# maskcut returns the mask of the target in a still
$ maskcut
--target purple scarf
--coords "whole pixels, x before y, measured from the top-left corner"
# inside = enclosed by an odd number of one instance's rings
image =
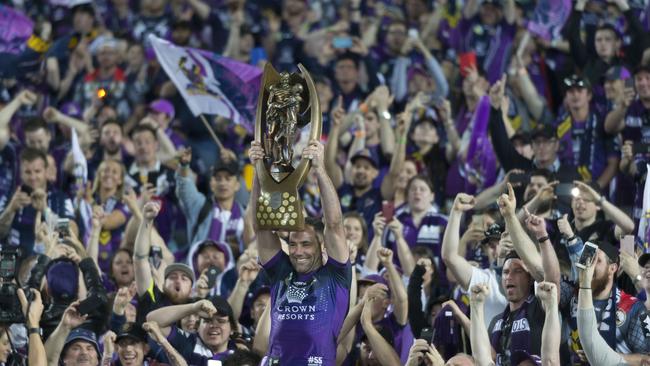
[[[475,182],[474,184],[479,191],[494,184],[496,180],[497,167],[496,160],[492,146],[488,136],[488,124],[490,112],[489,96],[483,96],[480,100],[474,115],[474,122],[464,168],[466,175],[466,184],[470,186],[469,177],[473,177]]]
[[[215,202],[212,212],[212,222],[208,236],[208,238],[222,243],[227,243],[231,240],[236,240],[239,244],[239,249],[243,252],[243,243],[237,232],[238,224],[242,217],[242,211],[240,205],[236,202],[234,202],[231,211],[230,209],[231,214],[227,222],[223,223],[215,213],[215,209],[219,209],[219,212],[223,211],[217,202]],[[225,224],[225,230],[223,229]]]

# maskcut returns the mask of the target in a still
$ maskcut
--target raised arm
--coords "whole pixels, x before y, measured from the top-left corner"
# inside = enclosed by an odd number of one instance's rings
[[[560,366],[560,353],[559,353],[561,337],[558,307],[559,296],[556,284],[548,282],[543,282],[537,285],[537,291],[536,295],[541,301],[545,311],[545,319],[542,333],[541,356],[543,366]]]
[[[376,213],[372,225],[374,234],[366,254],[366,256],[364,264],[364,268],[375,274],[378,270],[379,260],[377,254],[378,250],[382,247],[382,237],[384,230],[386,226],[385,219],[382,215],[380,210],[380,212]]]
[[[411,116],[407,111],[397,116],[397,125],[395,134],[397,139],[394,152],[391,159],[389,170],[381,184],[381,189],[382,197],[387,200],[392,200],[395,192],[395,182],[400,173],[403,168],[406,156],[406,151],[407,135],[410,128]]]
[[[579,284],[578,307],[577,322],[580,342],[584,350],[586,356],[590,364],[595,365],[629,365],[625,361],[623,357],[610,347],[601,335],[598,328],[592,297],[591,285],[595,266],[592,260],[584,270],[579,270]]]
[[[228,302],[231,306],[233,310],[234,318],[238,320],[241,315],[245,299],[251,284],[259,274],[260,268],[255,259],[251,259],[239,267],[239,275],[235,287],[228,298]]]
[[[135,272],[135,279],[138,296],[143,296],[152,284],[151,267],[149,262],[149,258],[152,236],[153,226],[153,222],[160,210],[160,204],[154,201],[146,202],[143,208],[143,218],[139,226],[136,236],[133,253],[133,257]]]
[[[613,221],[621,232],[622,235],[626,235],[632,233],[634,230],[634,221],[624,212],[615,205],[607,201],[605,197],[597,192],[591,187],[583,182],[579,181],[574,181],[574,184],[584,193],[591,197],[594,202],[601,207],[606,217]]]
[[[326,148],[325,147],[324,166],[331,179],[333,186],[337,189],[344,183],[343,172],[340,166],[336,163],[339,141],[339,136],[342,131],[342,123],[345,116],[345,111],[343,108],[343,101],[342,96],[339,96],[335,109],[332,112],[332,123]]]
[[[472,267],[466,259],[459,254],[459,236],[460,224],[463,213],[470,210],[474,207],[475,201],[474,197],[460,192],[455,198],[448,220],[447,227],[444,234],[441,252],[442,259],[447,267],[457,280],[459,285],[466,290],[468,289],[472,275]]]
[[[149,334],[150,338],[160,345],[164,351],[169,361],[171,366],[187,366],[188,364],[186,360],[182,356],[171,344],[162,333],[162,332],[159,326],[156,322],[147,322],[142,324],[142,328]]]
[[[505,220],[506,228],[510,235],[517,253],[528,268],[530,273],[536,281],[541,281],[544,277],[544,271],[542,265],[542,259],[535,246],[515,215],[516,201],[515,195],[511,185],[507,183],[508,189],[508,194],[502,194],[498,201],[500,211]]]
[[[395,238],[395,244],[398,258],[400,262],[403,272],[405,276],[410,276],[415,266],[415,261],[410,248],[403,235],[403,225],[395,216],[392,221],[388,224],[388,228]]]
[[[378,252],[378,256],[382,264],[387,270],[393,308],[394,314],[399,325],[406,325],[408,322],[408,296],[402,279],[393,262],[393,251],[387,248],[381,248]]]
[[[253,220],[253,225],[257,235],[258,250],[260,263],[264,264],[274,257],[281,249],[281,244],[279,239],[275,233],[267,230],[258,230],[257,220]],[[262,167],[264,156],[264,151],[259,141],[253,141],[249,150],[249,157],[252,165],[256,167],[256,171]],[[257,213],[258,199],[261,193],[261,189],[257,171],[253,180],[253,185],[250,202],[252,205],[251,209]]]
[[[490,290],[488,284],[475,284],[470,290],[470,314],[471,324],[470,341],[472,350],[472,354],[475,360],[477,366],[491,366],[495,364],[492,358],[492,351],[488,331],[485,326],[484,313],[484,305]]]
[[[318,140],[311,140],[309,144],[303,151],[302,159],[310,159],[312,165],[311,169],[315,172],[318,182],[323,210],[323,215],[325,227],[324,235],[325,239],[325,245],[328,256],[340,263],[346,263],[349,259],[349,249],[346,241],[344,232],[341,207],[338,195],[334,186],[325,168],[324,161],[324,147]]]
[[[194,303],[168,306],[157,309],[147,314],[146,318],[147,322],[156,322],[160,327],[162,334],[166,337],[168,336],[171,330],[171,326],[183,318],[193,314],[197,314],[203,318],[210,318],[215,315],[217,311],[211,301],[207,300],[201,300]]]
[[[47,357],[47,362],[48,366],[57,366],[58,364],[60,354],[64,347],[66,338],[72,330],[84,323],[88,316],[86,315],[81,315],[78,310],[78,307],[81,301],[77,300],[68,306],[64,313],[57,327],[47,340],[44,346]]]
[[[559,300],[560,280],[561,275],[559,265],[558,259],[546,229],[546,223],[543,218],[527,213],[528,215],[526,222],[529,231],[535,236],[540,248],[543,273],[543,278],[545,282],[552,284],[557,293],[556,299]]]
[[[464,19],[470,19],[474,17],[478,12],[480,5],[480,4],[479,0],[470,0],[465,3],[465,6],[463,7],[462,14]]]
[[[44,308],[40,293],[41,292],[35,289],[30,289],[32,296],[32,301],[28,302],[23,289],[18,289],[17,295],[20,302],[25,320],[25,325],[28,331],[28,355],[29,365],[38,366],[45,366],[47,363],[47,358],[45,349],[40,334],[30,330],[39,328],[40,321]]]
[[[372,319],[372,309],[378,299],[373,297],[367,300],[364,305],[361,316],[361,324],[366,335],[371,348],[376,360],[378,360],[380,365],[387,366],[397,365],[401,364],[400,359],[394,349],[383,337],[374,326]]]
[[[28,90],[22,90],[7,104],[0,110],[0,148],[4,148],[10,137],[9,122],[10,124],[11,119],[18,109],[24,105],[33,105],[37,100],[37,95]]]
[[[210,6],[207,4],[202,0],[187,0],[187,1],[196,13],[202,20],[206,20],[209,17],[210,13]]]

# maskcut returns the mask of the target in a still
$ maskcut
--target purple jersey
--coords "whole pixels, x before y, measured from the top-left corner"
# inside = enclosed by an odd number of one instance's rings
[[[326,264],[314,272],[299,275],[293,268],[287,254],[281,251],[263,265],[273,285],[271,291],[271,327],[268,352],[266,358],[270,360],[278,359],[281,365],[307,366],[315,364],[324,366],[335,365],[336,351],[336,341],[348,310],[351,281],[351,266],[349,262],[343,264],[329,258]]]
[[[557,133],[560,143],[560,149],[559,156],[562,163],[576,166],[583,180],[588,181],[598,179],[607,167],[609,158],[620,156],[620,147],[619,140],[614,136],[606,133],[604,129],[604,119],[598,116],[604,114],[598,113],[593,106],[587,120],[583,121],[575,121],[568,112],[564,114],[556,121]]]
[[[403,225],[403,235],[405,240],[409,247],[422,246],[429,248],[433,251],[436,270],[443,280],[445,276],[444,264],[441,260],[441,244],[445,228],[448,220],[446,216],[439,214],[434,206],[431,206],[422,219],[418,226],[415,225],[410,209],[407,204],[396,211],[395,216]],[[385,236],[385,247],[391,248],[395,254],[397,250],[395,239],[393,234],[389,232]],[[399,264],[398,256],[394,256],[394,260]]]

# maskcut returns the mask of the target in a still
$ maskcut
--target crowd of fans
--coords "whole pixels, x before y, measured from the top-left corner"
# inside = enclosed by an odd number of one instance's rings
[[[0,365],[271,365],[294,366],[351,365],[650,365],[650,213],[644,194],[650,158],[650,3],[646,0],[452,0],[106,0],[88,1],[2,0],[2,19],[17,10],[33,20],[33,34],[14,48],[3,43],[0,70]],[[264,201],[253,166],[266,163],[264,150],[247,127],[217,116],[206,116],[224,147],[220,147],[193,114],[157,60],[148,39],[149,34],[261,67],[269,61],[281,71],[295,71],[301,62],[313,76],[323,114],[323,137],[318,142],[302,132],[293,146],[296,161],[310,159],[310,173],[299,194],[307,217],[304,232],[271,231],[258,229],[257,204]],[[544,8],[566,10],[566,23],[546,36],[527,30]],[[596,245],[595,255],[580,266],[580,257]]]

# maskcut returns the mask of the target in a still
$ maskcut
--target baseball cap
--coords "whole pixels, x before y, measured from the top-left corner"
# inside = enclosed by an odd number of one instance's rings
[[[379,163],[376,157],[375,158],[368,149],[363,149],[352,156],[350,160],[353,165],[357,160],[362,158],[368,160],[377,170],[379,167]]]
[[[530,144],[531,140],[531,137],[529,133],[519,130],[515,132],[515,133],[510,139],[510,141],[514,142],[518,140],[522,142],[524,144]]]
[[[589,88],[591,87],[590,83],[587,79],[575,74],[572,75],[564,79],[565,90],[568,90],[572,88]]]
[[[87,13],[94,17],[95,13],[95,10],[92,4],[92,1],[86,0],[73,0],[68,3],[69,8],[70,7],[72,15],[78,11],[82,11]]]
[[[240,171],[239,164],[237,160],[233,160],[225,161],[222,158],[213,165],[212,170],[212,175],[213,175],[220,171],[225,171],[234,176],[239,175]]]
[[[642,64],[635,68],[633,74],[635,75],[642,72],[645,72],[650,74],[650,63],[646,64]]]
[[[171,119],[173,119],[175,115],[175,110],[173,104],[166,99],[157,99],[150,103],[148,107],[150,111],[151,110],[158,113],[163,113],[167,115]]]
[[[225,258],[225,262],[228,263],[229,259],[229,256],[228,245],[224,243],[220,243],[215,241],[211,239],[207,239],[202,242],[198,244],[198,247],[196,253],[199,254],[206,248],[211,246],[216,248],[218,250],[224,254]]]
[[[629,70],[622,66],[618,65],[617,66],[613,66],[608,69],[604,76],[604,77],[606,81],[625,80],[629,79],[631,76]]]
[[[650,253],[644,253],[638,258],[638,262],[639,266],[643,267],[650,259]]]
[[[128,322],[123,324],[118,333],[116,337],[116,342],[118,342],[122,339],[126,338],[130,338],[138,342],[147,343],[147,334],[139,323]]]
[[[98,356],[100,355],[99,347],[96,334],[92,331],[84,328],[79,327],[72,330],[68,335],[65,341],[64,350],[61,354],[63,355],[65,353],[65,349],[72,344],[77,341],[85,341],[91,343],[94,347],[97,352]]]
[[[217,311],[217,315],[222,316],[227,316],[230,322],[233,329],[236,329],[237,324],[232,308],[226,299],[220,296],[214,296],[209,299],[212,303]]]
[[[189,277],[194,284],[195,280],[195,276],[193,272],[189,266],[183,263],[173,263],[165,268],[164,276],[165,280],[171,273],[175,271],[179,271],[183,273]]]
[[[608,242],[602,241],[600,242],[595,242],[595,243],[607,256],[612,262],[619,263],[619,249],[614,246]]]
[[[557,138],[557,132],[556,128],[549,124],[540,124],[542,125],[538,125],[533,131],[532,130],[531,137],[533,140],[539,137],[543,137],[549,139],[553,138]]]
[[[485,237],[481,242],[481,244],[486,244],[492,240],[495,239],[499,240],[504,230],[498,223],[492,223],[484,233]]]
[[[271,290],[269,286],[264,285],[264,286],[259,287],[253,294],[250,301],[252,303],[258,299],[261,295],[266,294],[270,294],[271,292]]]
[[[388,284],[384,277],[379,274],[370,274],[362,278],[357,281],[359,283],[366,283],[372,285],[378,283],[384,284],[384,285],[388,286]]]

